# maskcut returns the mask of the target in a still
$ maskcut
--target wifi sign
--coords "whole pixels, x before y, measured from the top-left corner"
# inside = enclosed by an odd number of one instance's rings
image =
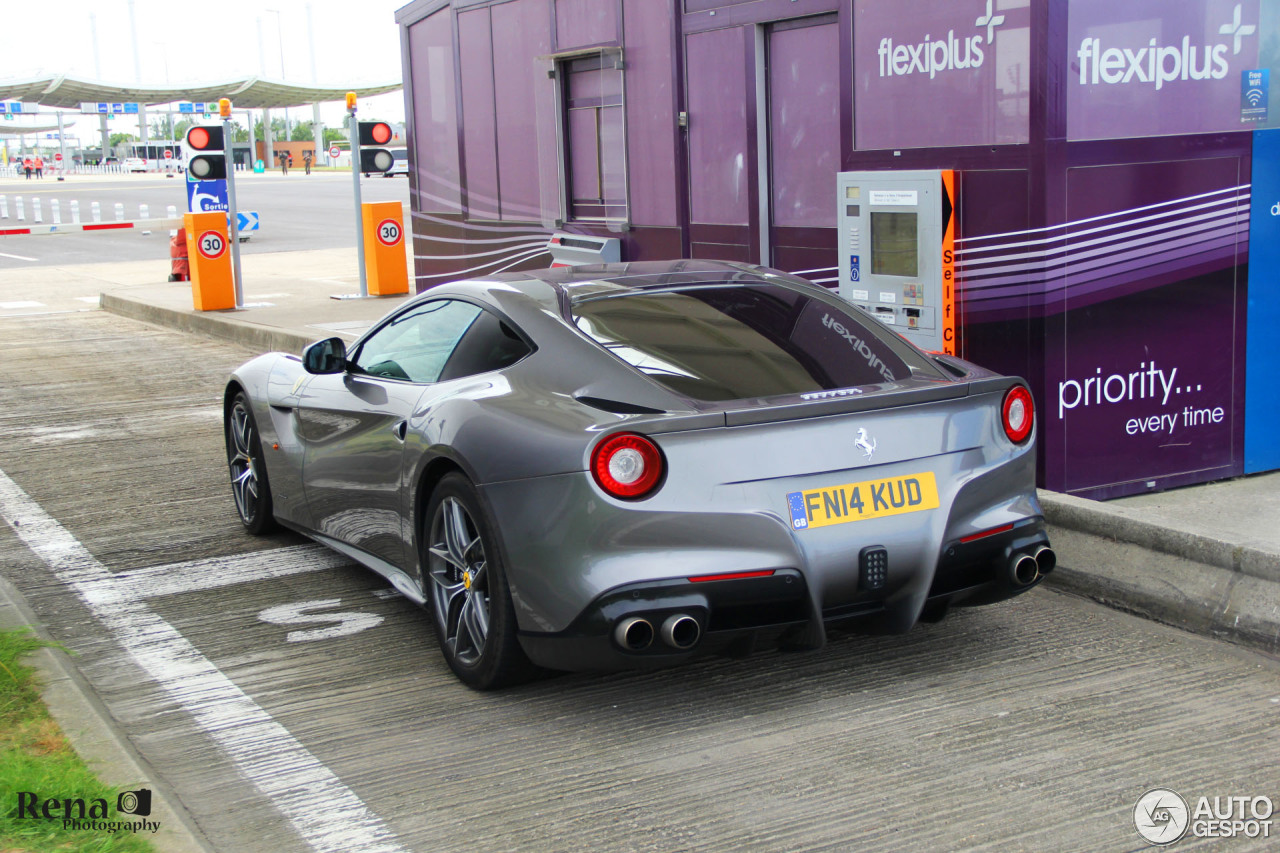
[[[1242,71],[1241,108],[1241,121],[1264,122],[1268,117],[1269,83],[1270,69],[1255,69]]]

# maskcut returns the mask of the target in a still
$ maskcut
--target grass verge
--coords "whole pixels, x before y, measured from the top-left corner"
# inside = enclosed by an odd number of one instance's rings
[[[40,699],[35,671],[21,659],[46,644],[24,629],[0,631],[0,853],[71,851],[75,853],[142,853],[155,850],[145,835],[123,830],[67,828],[63,822],[63,800],[82,800],[93,815],[96,801],[103,801],[97,812],[105,817],[97,823],[107,826],[140,819],[117,811],[118,790],[101,783],[76,754]],[[34,807],[41,811],[45,800],[59,800],[53,811],[57,819],[33,818],[19,812],[19,793],[35,794],[39,799]]]

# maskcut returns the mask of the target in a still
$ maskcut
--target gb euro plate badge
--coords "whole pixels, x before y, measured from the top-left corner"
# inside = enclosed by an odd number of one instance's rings
[[[939,502],[934,474],[930,471],[921,473],[790,493],[786,496],[793,529],[798,530],[822,527],[939,508]]]

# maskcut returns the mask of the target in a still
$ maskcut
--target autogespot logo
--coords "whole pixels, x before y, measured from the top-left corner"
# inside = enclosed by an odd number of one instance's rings
[[[1190,812],[1186,801],[1177,793],[1169,789],[1155,788],[1144,794],[1138,801],[1134,809],[1134,824],[1140,835],[1150,843],[1163,846],[1171,844],[1181,839],[1185,834],[1190,822]]]
[[[1201,796],[1196,798],[1194,808],[1179,794],[1169,789],[1155,788],[1144,794],[1134,807],[1133,817],[1135,828],[1144,839],[1156,846],[1171,845],[1189,834],[1194,838],[1227,838],[1270,839],[1275,805],[1268,796]]]

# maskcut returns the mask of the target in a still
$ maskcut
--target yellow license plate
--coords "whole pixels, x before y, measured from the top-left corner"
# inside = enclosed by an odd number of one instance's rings
[[[914,474],[791,493],[786,497],[794,530],[799,530],[841,524],[939,508],[939,502],[934,474],[930,472]]]

